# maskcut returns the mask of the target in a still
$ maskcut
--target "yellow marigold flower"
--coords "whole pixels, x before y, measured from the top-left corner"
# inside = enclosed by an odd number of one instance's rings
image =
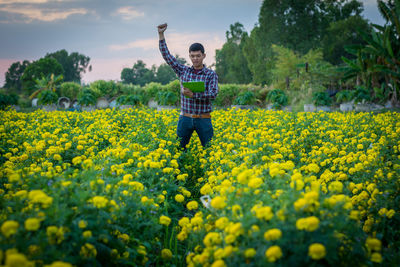
[[[227,204],[226,203],[224,199],[220,196],[217,196],[211,200],[211,206],[215,209],[221,209],[225,208]]]
[[[83,229],[87,227],[88,224],[87,221],[83,220],[80,220],[78,224],[79,228]]]
[[[376,252],[375,252],[373,253],[372,253],[371,257],[371,261],[377,263],[382,263],[383,259],[382,260],[382,255],[380,253]]]
[[[24,254],[18,253],[7,254],[5,261],[5,266],[9,267],[13,267],[30,266],[34,266],[34,263],[29,261],[28,260]]]
[[[24,225],[25,225],[25,229],[29,231],[35,231],[39,229],[40,227],[40,220],[36,218],[28,218],[27,220],[26,218]]]
[[[389,219],[393,217],[395,214],[395,210],[393,209],[392,209],[388,210],[388,212],[386,214],[386,215]]]
[[[200,192],[202,195],[206,195],[211,193],[212,192],[212,188],[211,188],[210,184],[206,183],[200,190]]]
[[[276,245],[270,247],[266,250],[265,255],[266,256],[268,261],[270,262],[274,262],[281,258],[283,256],[282,251],[280,247]]]
[[[84,238],[88,238],[92,237],[92,232],[89,230],[85,231],[82,233],[82,235]]]
[[[291,188],[295,188],[298,191],[302,190],[304,187],[304,182],[300,179],[299,179],[292,181],[290,184]]]
[[[226,266],[225,262],[221,259],[217,259],[219,260],[214,261],[212,265],[210,266],[213,267],[226,267]]]
[[[184,197],[182,194],[179,194],[175,195],[175,201],[180,203],[184,201],[185,198]]]
[[[53,159],[57,161],[61,161],[62,159],[62,157],[58,154],[54,154]]]
[[[159,219],[159,223],[166,226],[169,226],[170,222],[171,224],[171,219],[169,217],[162,215]]]
[[[175,170],[174,169],[170,167],[167,167],[163,169],[163,173],[168,173],[166,174],[171,173]]]
[[[171,250],[167,249],[162,249],[161,254],[162,259],[167,260],[171,259],[173,255],[172,254]]]
[[[318,260],[324,258],[326,254],[326,250],[324,246],[325,245],[323,245],[319,243],[314,243],[309,246],[308,255],[314,260]]]
[[[381,241],[379,239],[373,238],[367,238],[366,243],[367,248],[370,250],[377,251],[381,251]]]
[[[256,250],[253,248],[249,248],[245,250],[244,254],[245,258],[253,258],[256,254]]]
[[[12,220],[8,220],[3,223],[1,227],[1,231],[5,237],[9,237],[17,232],[19,225],[20,224],[16,221]]]
[[[328,187],[329,191],[335,193],[341,193],[343,190],[343,184],[339,181],[334,181],[330,183]]]
[[[51,264],[49,265],[44,265],[44,267],[73,267],[73,265],[72,264],[60,261],[56,261]]]
[[[220,234],[216,232],[210,232],[204,237],[203,242],[206,247],[211,247],[211,246],[220,244],[222,241]]]
[[[133,189],[137,191],[143,191],[144,189],[144,185],[142,183],[135,181],[131,181],[133,182],[129,182],[129,185],[132,186]]]
[[[249,180],[248,187],[255,189],[260,187],[262,185],[263,181],[261,178],[255,177],[253,178],[252,178]]]
[[[260,207],[255,209],[256,217],[259,219],[270,220],[273,216],[272,208],[268,206],[264,206],[266,207]]]
[[[233,244],[231,243],[235,242],[236,238],[236,236],[232,234],[228,234],[230,235],[225,236],[224,241],[225,239],[225,243],[229,244]]]
[[[198,202],[196,201],[191,201],[187,203],[187,209],[192,210],[194,210],[198,209]]]
[[[291,176],[291,181],[300,180],[302,180],[303,177],[301,173],[299,172],[295,173]]]
[[[229,221],[230,220],[226,217],[222,217],[220,218],[215,221],[215,225],[218,229],[222,230],[228,225]]]
[[[320,222],[318,218],[314,216],[310,216],[312,217],[302,218],[298,219],[296,222],[296,228],[300,230],[305,230],[311,232],[316,230],[319,226],[319,222]]]
[[[248,169],[249,170],[246,170],[240,173],[237,177],[238,182],[242,184],[247,184],[249,179],[253,174],[253,171]]]
[[[53,198],[46,195],[43,191],[39,190],[33,190],[29,192],[28,197],[32,203],[37,203],[41,204],[44,208],[48,207],[52,204],[53,200]]]
[[[87,258],[96,257],[97,253],[97,251],[95,247],[91,244],[90,243],[86,243],[81,247],[80,254],[81,256],[85,258]]]
[[[18,182],[20,179],[20,175],[17,173],[11,173],[13,174],[9,175],[8,179],[9,183]]]
[[[179,221],[179,223],[178,221],[179,226],[183,227],[190,223],[190,221],[188,217],[182,217]]]
[[[110,201],[106,198],[102,196],[96,196],[92,198],[88,201],[91,202],[95,207],[99,208],[103,208],[106,207],[109,202]]]
[[[282,233],[280,229],[274,228],[269,230],[264,233],[264,237],[267,241],[271,241],[280,239],[282,235]]]
[[[76,156],[78,157],[75,157],[72,159],[72,163],[73,165],[77,165],[81,163],[82,162],[82,158],[80,156]]]

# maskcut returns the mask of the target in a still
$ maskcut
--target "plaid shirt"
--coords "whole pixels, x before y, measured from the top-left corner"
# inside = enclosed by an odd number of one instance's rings
[[[193,66],[189,67],[179,63],[176,58],[171,55],[167,47],[165,40],[159,40],[159,48],[162,55],[167,64],[170,65],[179,78],[181,83],[181,88],[183,87],[181,82],[200,81],[205,82],[205,91],[200,93],[193,93],[193,98],[187,98],[181,92],[181,112],[193,114],[209,113],[212,111],[212,107],[211,100],[216,98],[218,91],[218,77],[216,73],[212,70],[205,67],[199,71],[196,72]]]

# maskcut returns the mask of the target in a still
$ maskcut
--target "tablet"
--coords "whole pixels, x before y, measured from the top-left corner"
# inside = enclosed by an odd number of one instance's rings
[[[183,87],[187,88],[193,92],[204,92],[205,90],[205,83],[200,81],[196,81],[192,82],[184,82],[182,83]]]

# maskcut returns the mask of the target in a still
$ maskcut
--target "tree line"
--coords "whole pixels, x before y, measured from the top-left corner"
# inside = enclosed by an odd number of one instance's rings
[[[221,83],[265,85],[277,89],[285,89],[289,92],[316,91],[326,89],[339,89],[357,86],[365,86],[371,93],[384,99],[389,98],[396,101],[400,84],[400,40],[400,0],[377,1],[379,10],[385,20],[385,26],[375,25],[362,17],[363,5],[360,0],[264,0],[260,9],[258,22],[248,35],[240,21],[232,24],[226,34],[226,41],[222,47],[216,51],[215,69]],[[76,52],[69,54],[64,50],[59,50],[33,62],[26,61],[13,63],[7,71],[5,88],[19,92],[24,91],[31,93],[37,86],[46,82],[63,81],[71,81],[81,83],[82,74],[91,70],[90,58]],[[138,60],[131,68],[124,68],[120,76],[122,83],[142,86],[151,82],[166,84],[177,78],[172,69],[165,63],[158,66],[153,65],[149,69],[142,60]],[[186,60],[175,55],[181,63],[186,64]]]

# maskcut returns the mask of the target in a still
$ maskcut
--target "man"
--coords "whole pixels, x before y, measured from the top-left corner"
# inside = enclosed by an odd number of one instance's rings
[[[192,44],[189,49],[189,56],[193,65],[189,67],[179,63],[176,58],[171,55],[166,44],[164,33],[167,28],[167,24],[162,24],[158,26],[159,40],[159,47],[162,55],[167,64],[169,64],[178,76],[181,83],[181,111],[177,128],[177,134],[180,139],[180,145],[184,150],[189,142],[193,132],[196,131],[204,148],[207,145],[213,136],[213,129],[211,121],[212,104],[211,100],[216,98],[218,91],[218,77],[216,73],[210,69],[206,68],[203,61],[206,56],[203,45],[196,43]],[[204,82],[205,86],[204,92],[194,92],[182,86],[182,82],[190,82],[193,81],[200,81]]]

